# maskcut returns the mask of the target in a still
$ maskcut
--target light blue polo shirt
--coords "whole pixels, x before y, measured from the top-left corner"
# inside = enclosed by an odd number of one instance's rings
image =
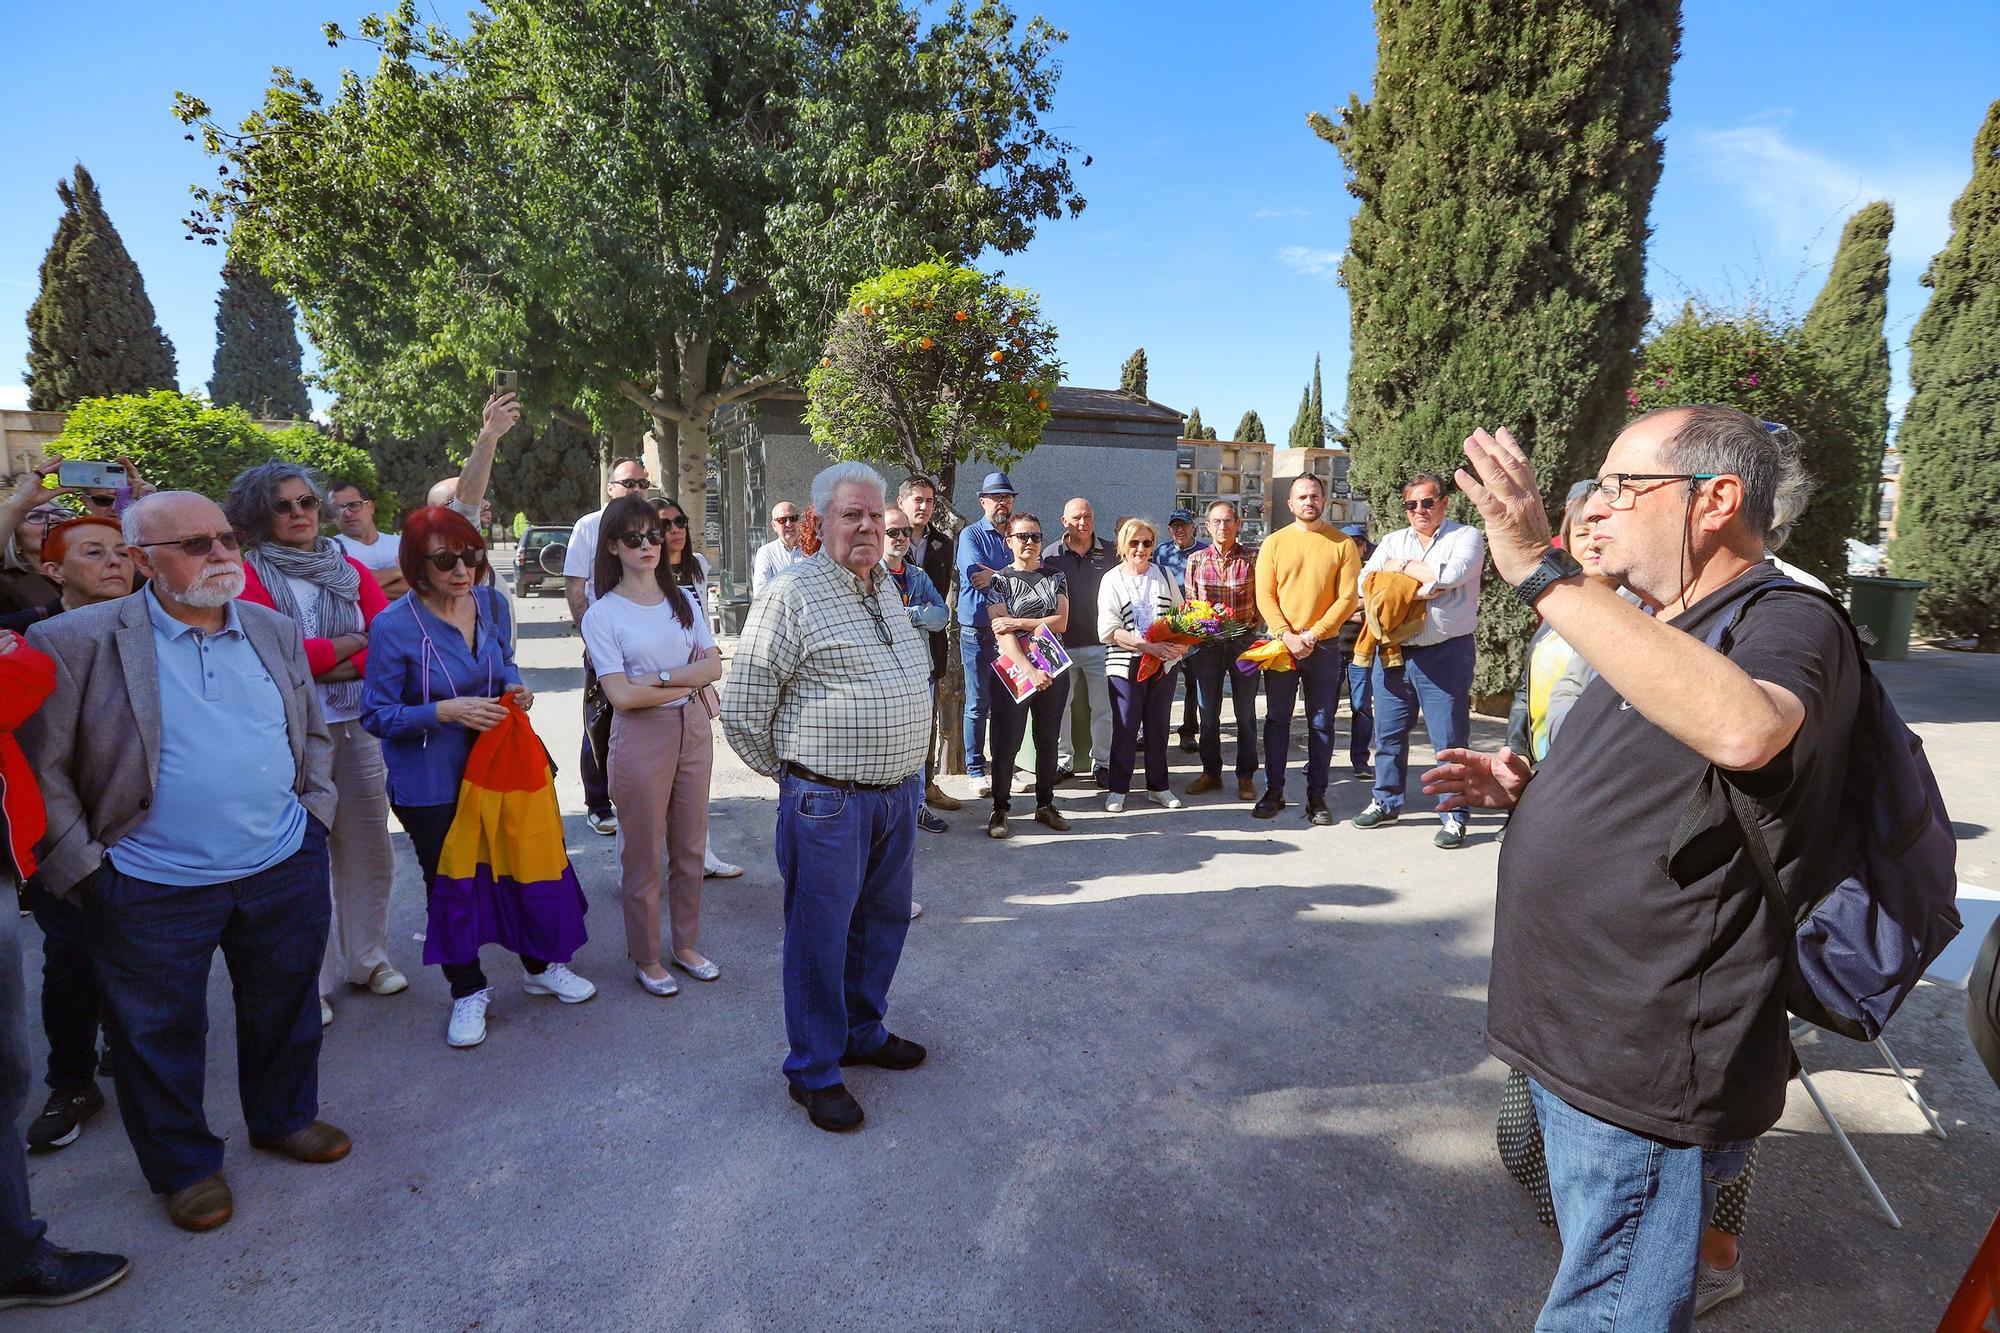
[[[149,587],[145,600],[154,633],[161,721],[158,777],[147,818],[106,853],[120,873],[156,883],[191,886],[217,884],[262,872],[291,856],[302,845],[308,814],[294,792],[296,770],[289,739],[283,695],[241,627],[236,602],[227,604],[225,629],[207,634],[167,614]]]

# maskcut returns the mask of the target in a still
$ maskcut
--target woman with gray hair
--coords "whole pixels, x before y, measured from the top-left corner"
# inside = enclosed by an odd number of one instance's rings
[[[319,533],[324,497],[317,475],[300,464],[276,460],[247,469],[232,481],[224,514],[244,540],[244,599],[275,609],[298,623],[325,721],[335,743],[333,779],[338,799],[329,845],[334,911],[320,982],[322,1023],[331,1022],[333,1011],[328,998],[342,980],[381,996],[406,989],[407,978],[390,963],[387,950],[389,896],[394,874],[385,768],[379,741],[361,726],[361,680],[365,670],[369,623],[388,605],[379,583],[334,540]]]

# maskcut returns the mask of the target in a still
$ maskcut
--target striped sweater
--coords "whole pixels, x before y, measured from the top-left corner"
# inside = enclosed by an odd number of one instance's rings
[[[1098,603],[1098,638],[1108,644],[1113,631],[1120,629],[1135,633],[1143,632],[1134,607],[1151,604],[1152,613],[1144,619],[1146,624],[1167,615],[1183,601],[1180,589],[1155,566],[1149,565],[1144,574],[1135,577],[1122,565],[1105,574],[1099,586]],[[1127,679],[1134,678],[1139,654],[1132,649],[1110,645],[1106,655],[1107,675]]]

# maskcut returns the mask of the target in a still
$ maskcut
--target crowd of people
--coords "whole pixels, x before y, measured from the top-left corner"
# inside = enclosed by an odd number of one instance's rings
[[[1304,820],[1327,826],[1338,708],[1350,703],[1349,770],[1370,789],[1356,828],[1395,822],[1406,804],[1411,727],[1421,715],[1439,762],[1420,782],[1436,800],[1438,848],[1463,846],[1468,808],[1510,811],[1496,920],[1488,1044],[1512,1071],[1499,1122],[1502,1156],[1560,1230],[1564,1251],[1539,1327],[1679,1327],[1744,1283],[1735,1245],[1756,1138],[1776,1120],[1789,1072],[1778,946],[1748,849],[1718,834],[1681,865],[1663,859],[1683,792],[1715,772],[1760,806],[1780,875],[1812,874],[1857,700],[1858,658],[1840,615],[1813,597],[1741,597],[1787,574],[1769,559],[1810,490],[1792,433],[1724,407],[1651,412],[1626,427],[1552,533],[1526,457],[1506,433],[1473,432],[1456,478],[1419,472],[1401,487],[1403,525],[1367,534],[1330,523],[1324,483],[1302,475],[1285,496],[1292,520],[1252,549],[1229,501],[1167,518],[1120,517],[1105,541],[1086,497],[1062,502],[1059,538],[999,471],[979,485],[980,518],[947,537],[934,483],[837,463],[773,512],[750,607],[727,667],[712,631],[708,570],[683,509],[654,492],[641,459],[616,460],[602,507],[575,524],[564,570],[568,606],[585,648],[583,775],[589,826],[616,837],[625,946],[636,986],[657,997],[722,973],[700,947],[703,880],[741,871],[715,857],[707,829],[716,726],[746,766],[778,784],[775,860],[784,885],[784,1080],[814,1126],[847,1132],[865,1121],[843,1068],[913,1069],[927,1050],[885,1022],[910,922],[917,841],[958,807],[934,766],[939,685],[957,647],[965,764],[990,837],[1007,838],[1017,785],[1047,830],[1069,829],[1055,791],[1086,774],[1115,814],[1134,792],[1171,811],[1170,743],[1200,756],[1190,798],[1225,790],[1225,740],[1234,735],[1235,797],[1266,821],[1285,810],[1293,717],[1305,699]],[[390,812],[411,841],[428,897],[423,963],[440,967],[450,995],[449,1046],[480,1045],[493,992],[481,947],[517,954],[523,994],[580,1004],[598,989],[570,966],[586,935],[575,875],[459,874],[483,738],[533,709],[480,524],[495,448],[519,409],[496,395],[468,463],[388,535],[366,485],[279,461],[246,470],[222,499],[147,486],[72,496],[36,483],[0,507],[0,785],[8,874],[43,933],[48,1106],[0,1151],[0,1303],[53,1303],[102,1289],[127,1271],[119,1256],[55,1249],[29,1210],[21,1151],[73,1143],[111,1080],[141,1172],[175,1224],[199,1232],[228,1222],[234,1203],[203,1103],[208,965],[219,948],[232,978],[241,1104],[252,1147],[320,1165],[346,1156],[350,1139],[317,1113],[321,1033],[349,994],[397,995],[410,985],[389,950]],[[1487,561],[1536,616],[1512,745],[1488,754],[1467,746],[1480,580]],[[1257,625],[1286,651],[1286,670],[1241,671],[1233,644],[1184,645],[1149,632],[1190,598]],[[28,1089],[18,948],[0,945],[0,1109],[15,1114]],[[1478,528],[1447,517],[1453,480],[1482,518]]]

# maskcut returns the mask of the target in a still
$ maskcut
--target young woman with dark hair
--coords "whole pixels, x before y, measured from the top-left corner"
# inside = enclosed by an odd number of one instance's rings
[[[697,599],[697,614],[707,614],[709,566],[705,558],[692,541],[690,524],[682,507],[670,498],[659,496],[652,500],[663,530],[662,566]],[[722,860],[712,849],[712,831],[703,852],[705,878],[735,878],[744,874],[741,866]]]
[[[606,776],[620,817],[621,888],[628,950],[639,984],[654,996],[672,995],[678,988],[662,959],[660,881],[665,862],[673,964],[701,981],[715,980],[720,969],[697,950],[712,759],[712,685],[722,677],[721,661],[701,601],[668,571],[663,560],[666,534],[650,501],[630,495],[611,502],[603,512],[593,574],[600,595],[582,618],[584,640],[613,714]]]

